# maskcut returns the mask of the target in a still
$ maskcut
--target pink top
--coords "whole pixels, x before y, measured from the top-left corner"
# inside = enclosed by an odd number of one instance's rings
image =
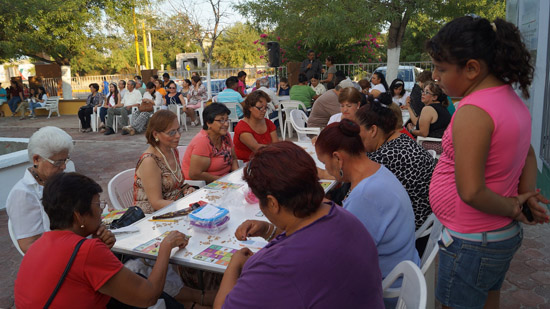
[[[525,162],[530,145],[531,131],[531,119],[528,109],[509,84],[502,86],[489,88],[474,92],[460,101],[459,108],[465,105],[473,105],[482,109],[492,118],[494,125],[494,131],[491,138],[491,142],[485,169],[485,181],[488,188],[497,194],[508,197],[517,195],[519,181]],[[508,217],[488,214],[475,209],[462,201],[458,195],[455,181],[454,152],[452,141],[452,130],[455,113],[442,139],[443,152],[432,176],[429,196],[432,209],[443,225],[454,231],[462,233],[472,233],[495,230],[507,225],[513,220]]]
[[[276,130],[276,127],[270,119],[265,118],[267,129],[262,135],[256,132],[243,120],[239,121],[234,131],[235,131],[234,142],[236,155],[239,160],[243,160],[245,162],[249,161],[252,151],[244,144],[240,140],[240,135],[243,133],[251,133],[256,141],[260,144],[268,145],[267,144],[272,144],[271,133]]]
[[[192,140],[186,150],[182,162],[182,169],[184,173],[185,179],[191,179],[189,176],[189,171],[191,156],[196,155],[210,158],[210,165],[206,172],[216,176],[221,176],[225,175],[231,171],[232,161],[232,142],[229,134],[222,136],[222,145],[220,149],[215,148],[205,130],[201,130]]]
[[[238,92],[242,91],[243,94],[247,94],[244,92],[246,91],[246,87],[244,83],[240,80],[238,82],[238,86],[237,90]]]

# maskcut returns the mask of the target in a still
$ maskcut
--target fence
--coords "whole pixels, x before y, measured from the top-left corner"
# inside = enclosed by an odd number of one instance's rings
[[[253,86],[255,79],[263,77],[269,77],[270,83],[270,87],[276,87],[274,76],[276,69],[264,66],[246,68],[235,68],[211,69],[212,91],[214,95],[223,89],[225,85],[223,81],[230,76],[237,76],[238,72],[243,71],[247,73],[248,84]],[[105,75],[74,77],[71,78],[71,84],[74,98],[86,98],[90,93],[89,84],[96,83],[100,85],[100,92],[105,81],[109,83],[121,80],[126,80],[133,79],[134,74],[118,74],[114,75]],[[336,69],[342,71],[353,80],[358,80],[369,77],[379,67],[386,66],[386,63],[356,63],[352,64],[335,64]],[[205,79],[207,73],[205,67],[191,71],[158,71],[159,77],[164,73],[169,73],[171,78],[181,85],[181,80],[190,78],[191,74],[195,72]],[[57,95],[61,87],[61,80],[57,78],[44,78],[43,81],[44,86],[50,95]],[[424,70],[428,69],[432,71],[433,65],[428,61],[422,62],[403,62],[399,65],[406,66],[414,66]],[[287,67],[279,67],[277,73],[279,78],[283,77],[287,77]]]

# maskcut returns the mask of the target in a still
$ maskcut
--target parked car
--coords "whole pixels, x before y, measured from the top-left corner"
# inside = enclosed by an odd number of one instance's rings
[[[398,68],[398,73],[397,78],[403,80],[405,84],[405,90],[411,91],[414,85],[416,80],[416,76],[424,70],[414,66],[401,66],[401,64]],[[385,77],[387,68],[386,66],[376,68],[375,72],[381,72]],[[391,84],[392,80],[387,80],[388,85]]]

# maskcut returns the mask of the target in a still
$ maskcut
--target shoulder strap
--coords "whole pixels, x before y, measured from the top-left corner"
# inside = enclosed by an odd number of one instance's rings
[[[62,284],[70,269],[79,250],[82,244],[86,239],[87,238],[82,238],[77,244],[72,254],[62,275],[55,288],[44,307],[45,309],[49,307],[56,295]]]

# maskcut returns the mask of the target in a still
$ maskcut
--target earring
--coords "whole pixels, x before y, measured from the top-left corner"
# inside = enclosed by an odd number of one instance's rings
[[[79,227],[84,228],[85,226],[83,224]]]
[[[154,139],[156,140],[154,141],[159,142],[159,139],[157,138]]]
[[[342,169],[340,169],[339,172],[340,178],[343,178],[344,174]]]

